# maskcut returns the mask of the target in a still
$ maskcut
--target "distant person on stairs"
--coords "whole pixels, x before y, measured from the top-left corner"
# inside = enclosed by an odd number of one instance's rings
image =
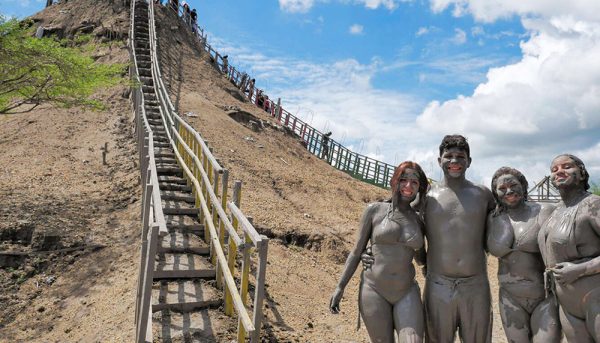
[[[223,62],[222,69],[223,72],[227,77],[228,73],[229,66],[228,63],[228,55],[224,55],[222,58]]]
[[[330,137],[332,134],[332,132],[328,132],[322,136],[321,145],[321,154],[320,158],[323,159],[328,159],[329,155],[329,145]]]
[[[190,14],[192,30],[195,34],[197,31],[197,14],[196,9],[193,9]]]

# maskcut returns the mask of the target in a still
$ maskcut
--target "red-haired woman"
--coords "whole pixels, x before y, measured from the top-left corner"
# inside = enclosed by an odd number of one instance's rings
[[[370,242],[374,261],[370,268],[362,271],[359,295],[359,310],[372,342],[394,342],[396,334],[399,342],[423,342],[424,318],[419,286],[415,281],[415,271],[412,262],[416,250],[422,248],[424,243],[422,231],[423,223],[410,204],[418,196],[423,199],[428,189],[428,179],[418,163],[407,161],[401,163],[396,169],[391,181],[392,199],[388,202],[380,202],[369,204],[364,212],[361,220],[357,242],[348,257],[338,285],[330,300],[330,309],[332,313],[339,313],[339,305],[345,288],[359,264],[361,255]]]

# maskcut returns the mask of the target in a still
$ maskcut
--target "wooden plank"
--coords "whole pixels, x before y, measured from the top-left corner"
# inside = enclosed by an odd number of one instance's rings
[[[216,275],[215,270],[166,270],[168,271],[162,270],[164,271],[154,271],[154,280],[165,279],[176,279],[191,278],[195,278],[214,279]]]

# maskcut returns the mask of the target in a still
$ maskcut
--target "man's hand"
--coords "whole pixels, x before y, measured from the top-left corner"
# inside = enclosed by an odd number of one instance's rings
[[[363,270],[369,270],[372,266],[373,265],[375,260],[373,254],[372,256],[372,252],[371,247],[368,247],[361,255],[361,261],[363,265]]]
[[[586,267],[582,264],[578,264],[567,262],[557,263],[553,268],[549,268],[553,271],[556,281],[562,284],[570,284],[585,275]]]

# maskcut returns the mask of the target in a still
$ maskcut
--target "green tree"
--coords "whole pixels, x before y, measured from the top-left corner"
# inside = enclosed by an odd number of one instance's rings
[[[109,65],[97,63],[81,49],[77,47],[67,47],[66,41],[60,41],[50,38],[44,38],[38,39],[32,36],[31,31],[24,23],[0,15],[0,114],[30,111],[41,104],[47,102],[66,107],[77,105],[95,108],[102,108],[102,103],[89,97],[100,87],[110,86],[120,82],[124,68],[122,64]]]

